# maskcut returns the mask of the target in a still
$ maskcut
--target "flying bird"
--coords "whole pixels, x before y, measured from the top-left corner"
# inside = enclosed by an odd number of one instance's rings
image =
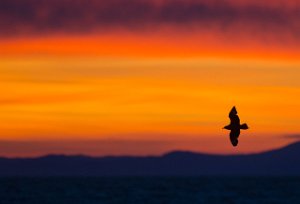
[[[224,129],[230,130],[230,140],[232,144],[234,147],[238,145],[238,138],[240,134],[240,130],[242,129],[244,130],[248,129],[248,125],[245,123],[241,125],[240,122],[239,116],[237,115],[237,111],[235,107],[235,105],[231,110],[229,114],[230,122],[231,123],[223,128]]]

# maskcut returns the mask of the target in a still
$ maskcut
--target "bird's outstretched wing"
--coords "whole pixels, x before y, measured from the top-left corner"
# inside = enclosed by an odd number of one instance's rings
[[[240,122],[240,120],[237,114],[237,109],[236,111],[235,105],[231,110],[229,114],[229,117],[231,121],[231,124],[239,124]]]

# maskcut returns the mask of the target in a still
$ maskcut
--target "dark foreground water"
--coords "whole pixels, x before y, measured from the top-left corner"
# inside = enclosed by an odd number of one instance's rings
[[[205,203],[209,204],[214,203],[291,203],[291,204],[300,203],[300,178],[243,178],[215,177],[211,178],[203,177],[197,178],[45,178],[4,178],[0,179],[0,204],[12,204],[16,203],[25,204],[52,204],[56,203],[73,204],[112,204],[116,203],[125,204],[153,204],[184,204]]]

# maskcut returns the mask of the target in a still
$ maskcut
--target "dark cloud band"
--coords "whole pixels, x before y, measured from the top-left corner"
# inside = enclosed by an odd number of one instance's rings
[[[290,139],[300,139],[300,134],[294,134],[290,135],[284,135],[283,138]]]
[[[98,31],[104,32],[110,29],[119,28],[134,30],[149,30],[158,29],[162,26],[171,26],[180,28],[186,26],[193,27],[204,30],[214,28],[224,31],[233,31],[238,28],[246,28],[247,30],[256,32],[262,30],[266,31],[287,33],[293,36],[299,36],[300,32],[300,4],[293,7],[275,7],[264,3],[260,3],[245,5],[237,5],[234,0],[226,0],[222,1],[216,0],[140,0],[110,0],[108,1],[90,0],[0,0],[0,35],[5,36],[24,34],[38,34],[59,32],[68,33],[85,33]]]

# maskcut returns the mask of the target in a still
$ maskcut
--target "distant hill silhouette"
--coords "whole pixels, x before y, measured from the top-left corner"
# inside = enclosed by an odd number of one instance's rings
[[[228,155],[230,156],[204,154],[189,152],[176,151],[157,157],[99,157],[77,156],[50,155],[45,157],[35,158],[16,159],[0,158],[0,176],[194,176],[213,175],[244,176],[280,175],[285,176],[300,175],[300,141],[280,149],[257,154],[243,155]]]

